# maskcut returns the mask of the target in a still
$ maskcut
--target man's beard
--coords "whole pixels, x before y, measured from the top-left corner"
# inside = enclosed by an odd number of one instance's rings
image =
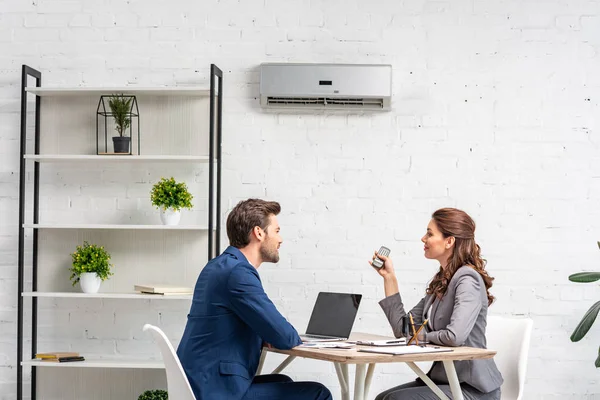
[[[260,254],[263,262],[267,262],[276,263],[279,261],[279,254],[276,248],[272,250],[270,250],[267,246],[263,244],[260,248]]]

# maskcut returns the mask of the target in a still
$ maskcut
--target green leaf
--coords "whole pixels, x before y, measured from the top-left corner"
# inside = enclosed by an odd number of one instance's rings
[[[569,276],[569,280],[573,282],[586,283],[592,282],[600,280],[600,272],[583,272],[579,273],[573,274]]]
[[[597,242],[599,249],[600,247],[600,241]]]
[[[600,349],[599,347],[598,356],[595,362],[595,366],[598,368],[600,368]]]
[[[578,325],[575,329],[570,338],[571,342],[576,342],[580,340],[585,336],[592,326],[597,316],[600,311],[600,301],[598,301],[588,310]]]

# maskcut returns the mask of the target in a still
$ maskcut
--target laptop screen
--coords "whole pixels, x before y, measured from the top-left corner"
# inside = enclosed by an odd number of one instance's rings
[[[362,296],[361,294],[334,293],[324,292],[320,292],[318,296],[312,312],[306,333],[316,335],[321,335],[347,338],[350,334]]]

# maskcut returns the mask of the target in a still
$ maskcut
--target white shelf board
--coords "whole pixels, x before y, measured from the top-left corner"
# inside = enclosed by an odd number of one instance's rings
[[[23,224],[23,228],[38,229],[98,229],[121,230],[191,230],[206,231],[209,229],[205,226],[195,225],[178,225],[174,226],[164,225],[145,225],[123,224],[53,224],[43,223],[41,224]]]
[[[87,357],[83,354],[85,361],[58,363],[60,362],[46,362],[35,359],[22,361],[22,366],[51,367],[76,368],[122,368],[145,369],[164,369],[164,363],[160,360],[150,360],[128,359],[123,358],[119,359],[109,358],[99,358]]]
[[[166,155],[82,155],[76,154],[72,155],[52,154],[45,154],[39,155],[31,154],[27,154],[23,157],[28,160],[32,160],[38,162],[68,162],[72,161],[79,162],[79,161],[86,162],[120,161],[127,162],[143,162],[147,161],[172,162],[209,163],[209,156]]]
[[[210,90],[197,87],[143,87],[127,86],[125,87],[34,87],[27,87],[26,92],[41,96],[71,96],[110,95],[114,94],[137,95],[162,96],[177,96],[200,97],[210,97]]]
[[[176,300],[189,300],[193,297],[191,294],[171,295],[160,295],[144,294],[135,292],[125,293],[96,293],[92,294],[79,292],[23,292],[22,297],[69,298],[86,298],[109,299],[129,299]]]

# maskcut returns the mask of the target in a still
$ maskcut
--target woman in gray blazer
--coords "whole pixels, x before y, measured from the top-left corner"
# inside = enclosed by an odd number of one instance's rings
[[[440,264],[440,268],[429,284],[424,298],[410,311],[416,324],[420,326],[424,320],[428,318],[426,340],[430,343],[446,346],[464,346],[486,348],[486,339],[485,335],[488,306],[495,300],[489,292],[493,279],[485,270],[485,263],[480,254],[480,248],[474,240],[475,224],[471,217],[463,211],[452,208],[444,208],[434,212],[427,228],[427,232],[421,240],[424,244],[424,254],[426,258],[437,260]],[[454,362],[464,398],[468,400],[500,400],[500,389],[503,379],[493,359]],[[406,315],[404,306],[399,290],[395,271],[391,259],[383,256],[377,256],[384,261],[384,266],[376,271],[384,278],[385,299],[379,301],[396,337],[403,337],[402,320]],[[392,388],[379,394],[375,400],[434,399],[439,398],[418,378],[416,381]],[[451,392],[443,365],[436,361],[427,375],[452,399]]]

